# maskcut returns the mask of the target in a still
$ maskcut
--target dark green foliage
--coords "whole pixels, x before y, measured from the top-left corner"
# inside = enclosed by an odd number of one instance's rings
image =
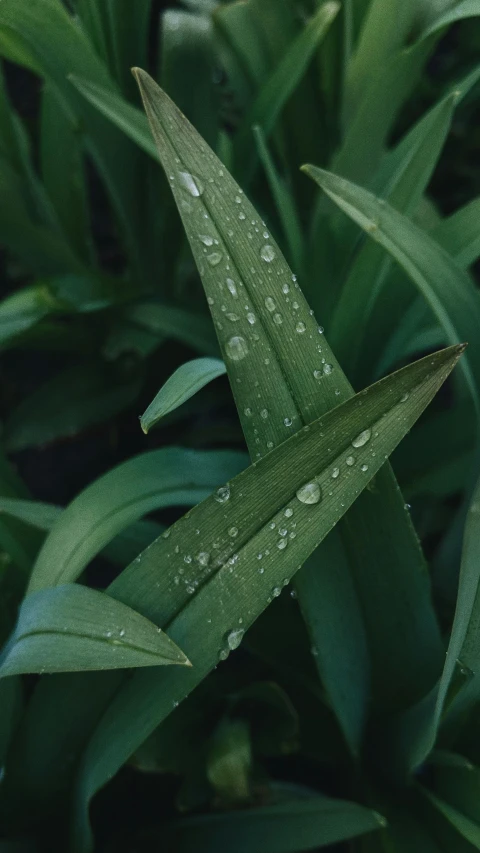
[[[479,0],[171,0],[0,0],[0,216],[1,269],[0,650],[0,849],[7,851],[178,851],[286,853],[323,848],[358,853],[464,853],[480,849],[480,600],[479,427],[480,405],[480,299],[474,273],[480,252],[478,144]]]

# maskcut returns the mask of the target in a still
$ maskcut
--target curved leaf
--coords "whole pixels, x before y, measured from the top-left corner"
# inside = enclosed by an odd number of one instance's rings
[[[424,39],[444,28],[465,18],[476,17],[480,15],[480,5],[479,0],[460,0],[460,2],[456,2],[453,6],[435,19],[423,32],[421,38]]]
[[[74,584],[68,584],[28,595],[22,604],[16,628],[2,655],[0,667],[0,678],[23,673],[44,672],[61,672],[138,667],[172,664],[189,665],[189,661],[163,631],[143,616],[104,593]]]
[[[296,800],[287,800],[276,805],[231,812],[186,818],[166,830],[166,839],[178,853],[186,853],[194,847],[197,853],[211,853],[215,850],[227,849],[233,853],[286,853],[315,849],[377,830],[387,824],[380,815],[355,803],[317,796]]]
[[[218,359],[206,358],[200,358],[186,363],[180,366],[159,391],[140,419],[142,429],[145,434],[164,416],[180,406],[210,382],[227,372],[224,363]]]
[[[480,325],[480,297],[468,275],[457,265],[446,251],[416,225],[385,202],[364,189],[342,178],[313,166],[304,166],[304,170],[338,206],[363,228],[370,237],[382,245],[405,270],[429,304],[450,343],[462,340],[469,342],[469,353],[462,366],[478,413],[480,413],[480,339],[478,332]]]
[[[144,453],[121,464],[87,487],[66,509],[45,542],[35,564],[30,581],[29,591],[33,592],[42,588],[75,580],[94,556],[120,531],[147,513],[165,506],[192,505],[205,498],[218,484],[242,470],[246,460],[244,454],[224,451],[200,452],[169,448]]]

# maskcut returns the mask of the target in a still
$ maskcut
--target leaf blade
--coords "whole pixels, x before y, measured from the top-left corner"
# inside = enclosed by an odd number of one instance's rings
[[[469,353],[463,365],[463,371],[476,407],[480,411],[479,391],[480,383],[480,347],[476,330],[480,325],[480,301],[470,279],[455,263],[449,255],[424,232],[389,205],[362,188],[344,179],[313,166],[306,166],[302,169],[325,190],[328,196],[374,239],[382,245],[405,270],[429,304],[450,343],[467,340],[470,345]]]
[[[271,586],[277,581],[279,591],[319,540],[353,501],[347,479],[330,477],[339,446],[347,447],[341,455],[342,471],[356,470],[344,464],[360,424],[355,417],[355,428],[346,413],[357,413],[360,398],[362,423],[370,422],[374,398],[378,415],[393,390],[395,403],[392,410],[392,432],[408,430],[408,417],[399,427],[398,408],[407,405],[411,414],[419,399],[411,389],[412,371],[412,365],[343,404],[294,436],[230,483],[230,493],[239,497],[237,503],[220,490],[221,511],[214,515],[222,520],[220,529],[212,524],[215,497],[210,498],[174,525],[166,539],[161,537],[145,556],[140,565],[129,567],[110,588],[112,595],[130,604],[160,624],[168,624],[169,635],[191,656],[193,667],[189,675],[179,678],[168,674],[159,681],[140,673],[119,691],[96,730],[84,755],[77,796],[80,848],[88,847],[88,828],[85,822],[85,805],[104,780],[112,775],[136,747],[171,710],[172,702],[184,699],[217,663],[222,651],[230,647],[226,635],[238,621],[238,613],[243,616],[242,630],[250,625],[277,592]],[[184,562],[182,551],[192,538],[188,531],[201,530],[194,540],[202,554],[219,554],[212,561],[198,560],[193,576],[204,577],[195,595],[186,587],[171,582]],[[294,491],[307,479],[317,482],[330,503],[328,514],[321,500],[314,504],[304,504]],[[384,453],[372,457],[364,445],[356,450],[358,465],[368,458],[367,471],[357,469],[351,485],[364,475],[366,483],[381,467]],[[274,531],[292,507],[297,523],[295,539],[286,546],[275,547],[277,537]],[[157,566],[162,551],[169,555],[165,563],[170,576],[159,579],[168,595],[157,587],[159,597],[152,598],[152,577],[158,582]],[[210,632],[200,650],[194,638],[209,618]],[[436,356],[439,361],[456,359],[462,348],[454,348]],[[414,371],[428,372],[432,368],[430,357],[415,364]],[[335,511],[330,493],[332,482],[339,489]],[[258,552],[264,552],[261,574],[258,569]],[[245,524],[257,531],[249,540]],[[390,419],[388,414],[381,423],[390,431]],[[316,470],[323,469],[324,474],[313,477],[312,462]],[[261,526],[267,516],[276,527]],[[341,437],[341,424],[348,429],[349,437]],[[408,386],[410,396],[404,403],[400,401]],[[426,385],[422,385],[421,396],[426,404]],[[222,614],[218,613],[217,600],[222,600]],[[335,441],[321,439],[323,435],[335,436]],[[239,527],[230,527],[233,520]]]
[[[16,628],[2,655],[0,667],[0,678],[24,673],[41,672],[64,672],[176,664],[189,665],[188,659],[158,627],[130,608],[112,599],[104,593],[77,585],[64,585],[28,595],[22,604]]]
[[[140,418],[140,422],[142,429],[145,434],[167,414],[180,406],[213,380],[226,373],[225,363],[217,359],[203,358],[186,362],[177,369],[162,387]]]

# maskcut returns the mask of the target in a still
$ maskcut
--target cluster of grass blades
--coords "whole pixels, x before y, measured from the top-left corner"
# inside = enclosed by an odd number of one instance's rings
[[[189,850],[279,853],[328,848],[366,853],[464,853],[480,849],[479,505],[480,299],[469,270],[479,255],[478,198],[443,218],[426,194],[455,113],[473,100],[480,67],[466,67],[416,121],[405,128],[398,120],[449,25],[480,17],[477,0],[349,0],[334,2],[187,0],[185,8],[163,11],[158,68],[152,78],[152,5],[114,0],[0,0],[0,54],[42,79],[39,157],[30,150],[28,130],[0,88],[0,237],[12,261],[12,291],[0,305],[0,343],[4,350],[61,354],[68,364],[21,400],[5,420],[0,471],[0,636],[0,818],[5,850]],[[102,425],[121,413],[149,448],[122,459],[84,487],[66,507],[34,499],[6,459]],[[148,778],[162,801],[144,817],[112,820],[108,795],[127,813],[131,787]],[[90,198],[101,190],[110,236],[110,258],[94,224]]]

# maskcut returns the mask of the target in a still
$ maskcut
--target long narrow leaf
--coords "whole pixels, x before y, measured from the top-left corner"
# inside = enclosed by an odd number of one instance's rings
[[[299,427],[351,395],[352,390],[283,257],[261,219],[213,153],[166,96],[143,71],[138,73],[144,100],[161,155],[204,285],[252,460],[260,458]],[[431,685],[438,674],[441,644],[426,586],[423,562],[411,523],[387,467],[377,482],[378,491],[365,494],[349,515],[348,524],[336,534],[338,552],[345,548],[369,633],[369,652],[373,659],[374,692],[387,702],[412,690],[418,695],[425,687],[425,672],[430,672]],[[365,707],[359,696],[351,699],[359,717],[357,731],[361,730]],[[391,631],[391,607],[397,608],[397,626],[404,626],[394,638]],[[411,609],[417,610],[416,629],[412,632]],[[425,650],[425,661],[418,653],[419,643]],[[328,691],[338,689],[335,683],[328,685]],[[342,689],[350,689],[347,679]]]
[[[227,849],[233,853],[243,853],[247,849],[252,853],[295,853],[299,851],[315,849],[377,830],[385,824],[381,816],[357,804],[323,797],[313,797],[308,799],[288,801],[273,806],[215,815],[187,818],[167,830],[167,839],[172,841],[179,853],[187,853],[193,844],[198,853],[210,853],[214,850]]]
[[[15,630],[2,656],[0,667],[0,678],[25,673],[78,671],[176,664],[189,665],[187,658],[157,626],[133,610],[101,592],[74,584],[60,586],[28,595],[22,605]]]
[[[244,120],[235,140],[235,152],[240,164],[249,159],[252,147],[251,128],[258,124],[266,137],[270,134],[280,113],[282,108],[306,71],[316,49],[338,13],[340,4],[334,0],[321,4],[316,13],[295,40],[280,63],[262,87]]]
[[[172,448],[167,448],[145,453],[124,462],[87,487],[66,509],[44,544],[36,562],[31,578],[29,590],[33,591],[75,580],[94,556],[118,533],[143,515],[165,506],[191,505],[203,499],[225,479],[234,476],[245,466],[245,455],[233,452],[198,452]]]
[[[455,347],[411,365],[356,396],[304,429],[224,487],[178,522],[110,586],[109,593],[168,629],[168,633],[192,659],[191,675],[161,679],[137,675],[118,692],[96,731],[85,754],[78,795],[79,849],[87,849],[89,841],[84,808],[90,797],[171,710],[172,704],[184,698],[205,676],[221,660],[240,644],[243,634],[288,581],[310,553],[379,470],[393,443],[398,443],[452,367],[463,347]],[[206,623],[210,626],[202,644],[198,646],[199,631]],[[223,601],[220,614],[217,601]]]
[[[450,343],[466,340],[470,345],[468,356],[462,366],[476,409],[480,411],[479,391],[480,387],[480,339],[477,332],[480,327],[480,299],[470,279],[452,259],[445,250],[413,223],[390,206],[367,191],[337,176],[313,166],[307,166],[303,169],[316,181],[333,201],[363,228],[365,232],[386,249],[405,270],[429,304]]]

